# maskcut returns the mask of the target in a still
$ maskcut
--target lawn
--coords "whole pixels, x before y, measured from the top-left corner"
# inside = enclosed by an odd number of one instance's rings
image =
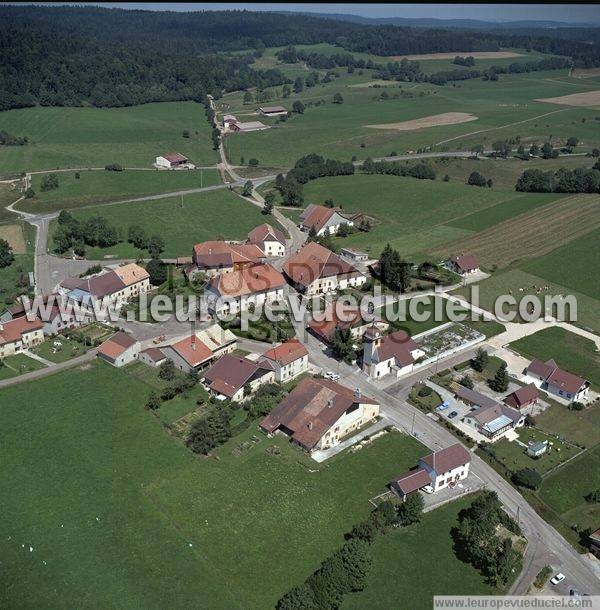
[[[389,478],[413,465],[425,449],[412,438],[395,433],[386,435],[358,453],[342,455],[328,465],[306,469],[306,458],[280,438],[268,440],[252,427],[219,450],[219,461],[194,457],[143,408],[149,385],[99,361],[28,384],[1,390],[2,424],[0,435],[0,490],[3,518],[0,527],[0,549],[5,567],[1,606],[182,607],[204,606],[214,608],[271,608],[284,591],[305,579],[343,540],[343,534],[371,510],[367,499],[382,491]],[[231,451],[255,433],[261,441],[238,457]],[[265,451],[274,444],[281,448],[280,456]]]
[[[567,522],[579,525],[584,528],[589,527],[597,529],[600,518],[600,505],[587,503],[584,498],[589,492],[600,488],[600,445],[588,451],[545,479],[538,495]]]
[[[483,577],[473,568],[456,557],[450,530],[458,525],[458,513],[470,505],[472,498],[462,498],[426,514],[419,525],[399,529],[378,537],[373,546],[374,563],[364,591],[346,596],[342,606],[343,610],[370,608],[388,608],[409,607],[415,610],[428,610],[432,607],[433,595],[497,595],[499,591],[486,583]],[[405,606],[398,600],[410,600],[409,606]]]
[[[600,443],[600,403],[580,411],[569,410],[563,405],[554,402],[551,406],[535,417],[537,427],[541,429],[558,435],[582,446],[590,447]]]
[[[539,458],[533,458],[527,455],[526,450],[515,441],[510,442],[506,439],[502,439],[493,445],[493,451],[497,459],[501,461],[508,469],[514,472],[524,468],[533,468],[543,475],[552,469],[581,452],[580,448],[559,440],[554,436],[532,428],[523,428],[518,431],[520,441],[525,444],[531,441],[549,441],[549,451]]]
[[[198,169],[185,171],[147,171],[127,170],[119,172],[101,170],[97,171],[80,171],[78,179],[75,172],[58,172],[59,188],[54,190],[44,192],[39,189],[43,175],[32,176],[32,186],[36,194],[35,198],[22,201],[18,208],[31,213],[40,213],[91,205],[104,202],[133,198],[149,194],[158,194],[215,185],[220,182],[217,170]]]
[[[45,368],[45,365],[36,360],[33,359],[24,354],[16,354],[12,356],[8,356],[1,361],[4,366],[0,366],[0,380],[14,377],[26,373]]]
[[[35,228],[24,221],[14,221],[17,217],[13,215],[11,225],[19,224],[22,228],[23,234],[23,242],[25,245],[26,253],[15,254],[15,260],[8,266],[0,269],[0,312],[3,312],[5,306],[12,305],[18,296],[28,293],[30,289],[29,274],[34,268],[34,258],[33,254],[35,239]]]
[[[564,369],[589,379],[596,391],[600,390],[600,356],[593,341],[559,327],[550,327],[516,341],[510,344],[511,348],[530,359],[537,358],[544,361],[552,358]]]
[[[224,189],[216,191],[188,195],[183,198],[183,208],[181,198],[170,198],[153,201],[100,206],[77,211],[73,213],[76,218],[83,220],[98,216],[104,217],[109,223],[122,229],[126,238],[128,226],[136,224],[142,226],[149,235],[159,234],[164,240],[166,245],[163,257],[170,258],[181,256],[190,256],[194,244],[206,240],[223,238],[230,239],[244,239],[252,228],[264,222],[264,218],[259,209]],[[86,256],[90,259],[100,259],[106,256],[128,258],[137,258],[141,253],[131,244],[125,241],[109,248],[86,248]],[[51,233],[57,222],[53,221]],[[142,252],[142,256],[147,256],[147,252]]]
[[[5,146],[0,149],[0,167],[4,173],[61,168],[103,167],[110,163],[118,163],[125,167],[150,167],[158,155],[174,151],[184,154],[196,165],[214,165],[217,160],[217,154],[212,148],[209,125],[202,104],[191,102],[156,103],[120,108],[36,107],[0,112],[0,128],[29,138],[29,144],[24,146]],[[182,130],[189,130],[191,138],[182,138]]]
[[[72,358],[80,356],[86,353],[88,349],[83,344],[63,336],[59,336],[48,339],[34,349],[34,353],[52,362],[58,363],[66,361]],[[60,343],[60,345],[53,345],[56,343]]]

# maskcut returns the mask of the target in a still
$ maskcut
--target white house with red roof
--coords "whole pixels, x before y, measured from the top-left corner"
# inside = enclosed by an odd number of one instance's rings
[[[309,204],[300,216],[299,223],[299,229],[309,232],[313,228],[317,236],[321,236],[327,234],[336,234],[342,224],[346,224],[353,227],[354,223],[350,216],[342,212],[342,209],[338,207],[329,208],[325,206]]]
[[[261,249],[265,256],[270,257],[281,257],[285,256],[286,250],[286,239],[283,233],[269,224],[265,223],[252,230],[248,235],[247,243],[256,246]]]
[[[222,241],[212,240],[195,244],[193,248],[192,259],[193,268],[189,270],[188,274],[199,272],[211,277],[225,273],[229,273],[264,262],[265,255],[261,247],[253,243],[239,244]]]
[[[403,329],[384,336],[381,329],[374,325],[367,329],[363,336],[364,345],[363,352],[363,371],[375,379],[391,374],[398,377],[412,371],[414,367],[415,362],[426,354]]]
[[[194,169],[194,165],[188,162],[188,158],[181,154],[173,152],[174,153],[168,153],[161,156],[156,157],[155,162],[156,167],[163,169],[175,169],[183,167],[190,169]]]
[[[533,359],[525,371],[525,374],[534,381],[538,387],[550,393],[569,401],[580,401],[585,399],[589,393],[590,383],[589,381],[579,376],[559,368],[556,362],[551,359],[545,362],[535,359]]]
[[[294,338],[286,341],[268,350],[263,354],[263,358],[270,362],[274,371],[276,381],[282,383],[290,380],[307,371],[308,371],[308,350],[298,339]]]
[[[467,276],[476,273],[480,270],[480,265],[478,260],[475,256],[468,254],[463,254],[452,258],[447,261],[447,265],[449,269],[462,276]]]
[[[121,367],[132,362],[137,358],[140,351],[140,343],[126,333],[119,331],[100,345],[97,351],[97,356],[101,359],[116,367]]]
[[[432,453],[419,460],[417,468],[392,479],[389,483],[390,488],[403,500],[412,493],[422,490],[428,493],[433,493],[442,489],[453,488],[461,481],[468,477],[472,455],[459,442],[446,448]]]
[[[16,354],[42,343],[44,339],[44,323],[38,319],[29,320],[27,316],[23,316],[9,321],[0,323],[0,359]]]

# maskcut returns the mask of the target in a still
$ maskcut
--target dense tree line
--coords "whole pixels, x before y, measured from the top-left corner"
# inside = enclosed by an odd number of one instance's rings
[[[593,168],[576,168],[572,170],[566,168],[562,168],[554,172],[552,171],[545,172],[539,169],[535,169],[525,170],[519,178],[515,187],[516,191],[529,192],[547,192],[570,193],[596,193],[600,192],[600,163],[596,163]]]
[[[362,173],[373,174],[384,174],[413,177],[413,178],[434,180],[437,177],[435,171],[426,163],[420,162],[412,164],[406,163],[405,164],[389,161],[379,161],[375,162],[371,158],[367,158],[361,167]]]

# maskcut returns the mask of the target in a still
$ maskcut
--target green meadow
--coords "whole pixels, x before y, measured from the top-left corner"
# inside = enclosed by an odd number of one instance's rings
[[[121,108],[102,108],[36,107],[0,112],[0,129],[29,138],[29,145],[0,147],[0,166],[2,174],[61,168],[103,167],[107,164],[117,163],[125,167],[152,167],[156,156],[175,151],[184,154],[196,165],[214,165],[217,160],[217,154],[212,148],[209,125],[202,105],[194,102],[168,102]],[[190,138],[182,137],[183,130],[189,130]]]
[[[86,248],[86,257],[90,259],[101,259],[108,256],[115,258],[135,258],[141,255],[148,256],[126,241],[128,226],[138,225],[144,228],[148,235],[160,235],[165,241],[164,257],[190,256],[194,244],[205,240],[226,239],[245,239],[251,229],[264,222],[264,218],[259,208],[243,200],[225,189],[188,195],[151,201],[98,206],[75,211],[72,215],[81,220],[99,216],[106,219],[108,223],[121,229],[125,241],[109,248]],[[55,219],[51,224],[50,235],[58,224]]]
[[[267,439],[253,425],[219,449],[218,460],[196,457],[164,429],[159,420],[143,408],[151,386],[99,361],[25,385],[0,390],[3,424],[0,431],[0,503],[3,517],[0,526],[0,550],[4,565],[0,602],[3,607],[162,607],[269,608],[293,585],[301,582],[318,567],[321,561],[343,543],[343,534],[372,510],[367,499],[384,491],[388,479],[412,466],[425,449],[411,437],[391,432],[358,453],[341,455],[320,468],[282,438]],[[233,450],[255,434],[260,441],[240,455]],[[468,565],[461,568],[475,588],[477,581]],[[280,453],[266,451],[276,445]]]
[[[199,169],[195,170],[159,171],[126,170],[119,172],[101,170],[74,172],[57,172],[59,188],[43,192],[40,188],[43,175],[32,175],[32,187],[36,194],[34,198],[25,200],[18,205],[18,209],[32,213],[41,213],[136,197],[144,195],[166,193],[174,191],[212,186],[220,182],[218,171],[211,169]]]

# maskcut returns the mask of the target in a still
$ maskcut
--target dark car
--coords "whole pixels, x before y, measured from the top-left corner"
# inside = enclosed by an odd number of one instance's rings
[[[453,411],[448,415],[448,419],[452,419],[456,417],[458,414],[458,412],[457,411]]]

